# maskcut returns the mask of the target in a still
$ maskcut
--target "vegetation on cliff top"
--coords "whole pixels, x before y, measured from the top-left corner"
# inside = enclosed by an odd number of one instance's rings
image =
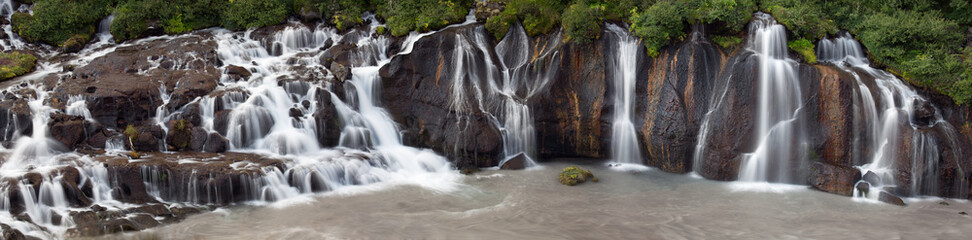
[[[663,47],[686,38],[690,26],[701,24],[710,40],[726,49],[740,44],[746,24],[756,10],[770,13],[788,29],[791,49],[813,63],[815,42],[840,30],[848,30],[865,46],[876,64],[898,74],[917,86],[934,89],[951,97],[959,104],[972,104],[972,49],[964,41],[972,20],[972,5],[970,0],[709,0],[487,0],[485,5],[493,6],[488,15],[480,18],[493,36],[500,40],[514,24],[522,24],[527,34],[533,36],[550,33],[562,28],[566,42],[587,43],[599,38],[605,21],[626,23],[633,35],[640,37],[651,55],[656,57]],[[172,34],[218,26],[236,30],[279,24],[294,16],[310,21],[322,20],[344,31],[361,23],[363,12],[374,12],[393,36],[402,36],[412,31],[432,31],[462,21],[476,1],[472,0],[107,0],[37,0],[32,7],[33,14],[19,13],[10,18],[14,31],[27,41],[44,43],[74,49],[90,40],[99,20],[111,14],[116,16],[109,30],[117,41],[159,34]]]

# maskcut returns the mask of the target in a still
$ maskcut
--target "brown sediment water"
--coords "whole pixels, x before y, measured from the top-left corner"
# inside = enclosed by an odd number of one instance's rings
[[[556,174],[569,163],[548,163],[541,169],[518,171],[487,170],[466,177],[462,180],[465,185],[453,192],[436,192],[413,186],[394,186],[386,189],[348,194],[336,193],[316,196],[308,201],[279,206],[236,206],[190,217],[182,222],[136,233],[106,236],[105,239],[327,239],[417,239],[787,239],[960,239],[972,233],[972,217],[958,212],[972,212],[972,205],[968,201],[948,199],[909,199],[906,207],[858,201],[797,186],[762,186],[763,191],[741,190],[761,188],[742,186],[738,183],[718,182],[653,170],[642,172],[619,172],[602,165],[580,165],[591,170],[601,181],[597,183],[585,183],[571,187],[559,184]]]

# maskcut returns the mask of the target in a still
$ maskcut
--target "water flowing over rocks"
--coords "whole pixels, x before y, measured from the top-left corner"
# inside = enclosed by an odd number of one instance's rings
[[[942,94],[915,88],[887,72],[871,67],[857,42],[846,33],[819,41],[820,64],[809,65],[787,56],[785,30],[768,15],[757,15],[742,45],[725,50],[714,46],[701,26],[694,26],[690,37],[662,49],[658,58],[649,58],[644,47],[620,25],[608,24],[599,39],[585,45],[564,41],[561,31],[531,37],[517,24],[501,39],[496,39],[473,20],[437,31],[396,38],[371,34],[381,26],[371,14],[366,24],[342,33],[325,26],[295,22],[242,32],[213,29],[177,36],[159,36],[117,44],[99,41],[76,55],[48,57],[36,73],[4,83],[0,96],[0,216],[4,238],[86,236],[139,230],[179,220],[203,208],[239,204],[261,204],[357,185],[385,182],[447,188],[456,180],[456,169],[471,170],[479,168],[524,169],[550,158],[590,158],[645,165],[670,173],[694,173],[711,180],[800,184],[826,192],[899,204],[910,196],[972,197],[972,108],[957,105]],[[491,4],[476,13],[491,15],[499,6]]]

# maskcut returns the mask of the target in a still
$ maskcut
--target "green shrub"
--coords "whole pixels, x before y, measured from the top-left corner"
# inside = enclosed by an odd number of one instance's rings
[[[29,42],[40,42],[52,45],[60,46],[71,37],[79,35],[89,38],[94,33],[96,23],[108,14],[107,8],[110,1],[104,0],[42,0],[32,6],[33,16],[29,17],[21,15],[15,18],[13,25],[17,26],[17,33],[25,40]]]
[[[725,49],[729,49],[738,45],[742,42],[742,38],[735,36],[734,36],[711,35],[711,40],[719,46]]]
[[[685,26],[685,20],[686,6],[684,2],[676,1],[659,1],[643,12],[636,9],[632,10],[630,30],[634,36],[642,38],[647,49],[648,53],[651,57],[657,57],[661,48],[673,41],[682,40],[686,35],[684,30]]]
[[[293,4],[288,0],[231,0],[223,10],[221,25],[227,29],[236,30],[255,28],[279,24],[283,23],[291,13]]]
[[[793,51],[801,55],[804,60],[808,63],[816,63],[817,61],[816,54],[814,48],[814,44],[810,41],[805,38],[801,38],[796,40],[790,41],[787,44],[789,48]]]
[[[738,32],[742,30],[750,20],[753,12],[757,11],[757,6],[753,0],[688,0],[688,7],[690,14],[689,22],[712,24],[710,23],[723,23],[726,29],[716,29],[722,32],[731,33]]]
[[[599,37],[602,31],[602,27],[604,20],[605,5],[588,5],[582,2],[574,4],[567,8],[562,16],[563,26],[567,39],[579,43],[588,43]]]
[[[551,32],[560,26],[561,14],[565,8],[565,1],[553,0],[508,0],[503,11],[498,16],[494,16],[487,20],[486,28],[490,32],[498,39],[503,38],[513,24],[517,22],[520,22],[529,36],[536,36]]]
[[[157,22],[167,34],[178,34],[209,27],[217,26],[220,21],[220,9],[228,2],[224,0],[146,0],[142,1],[129,1],[116,7],[113,13],[115,17],[109,30],[117,42],[144,36],[150,22]]]
[[[461,22],[464,20],[473,2],[470,0],[397,0],[388,2],[379,6],[378,14],[386,20],[386,24],[393,36],[402,36],[407,34],[412,31],[425,32],[442,28],[450,24]]]
[[[32,71],[34,69],[37,59],[36,57],[30,54],[15,52],[4,52],[0,54],[0,80],[5,80],[20,76]]]
[[[323,18],[340,30],[343,31],[363,22],[361,16],[365,11],[373,11],[377,9],[378,1],[376,0],[317,0],[317,6]]]
[[[765,11],[773,15],[779,23],[787,27],[795,36],[789,36],[792,38],[797,38],[820,39],[828,35],[837,33],[838,29],[833,20],[827,18],[820,5],[805,1],[797,0],[775,0],[765,4],[773,4],[764,8]]]

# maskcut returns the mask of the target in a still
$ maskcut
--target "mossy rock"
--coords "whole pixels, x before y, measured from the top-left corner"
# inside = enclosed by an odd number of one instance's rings
[[[183,118],[179,120],[175,121],[171,124],[170,129],[171,139],[169,139],[169,143],[176,150],[181,150],[187,148],[192,140],[192,135],[190,131],[191,126],[189,122]]]
[[[123,133],[129,140],[129,142],[133,142],[137,139],[138,139],[139,134],[135,127],[131,125],[128,125],[124,131]]]
[[[37,58],[31,54],[19,52],[5,52],[0,54],[0,80],[7,80],[30,72],[34,70],[36,64]]]
[[[87,36],[78,34],[80,35],[75,35],[70,38],[64,42],[61,46],[62,51],[68,53],[74,53],[78,52],[83,49],[87,42],[89,38]]]
[[[564,185],[573,186],[582,183],[587,182],[585,181],[590,180],[594,182],[598,182],[598,178],[596,177],[589,171],[576,166],[569,166],[564,169],[559,175],[558,181]]]
[[[379,35],[384,35],[386,33],[387,29],[383,26],[379,26],[375,28],[375,33]]]

